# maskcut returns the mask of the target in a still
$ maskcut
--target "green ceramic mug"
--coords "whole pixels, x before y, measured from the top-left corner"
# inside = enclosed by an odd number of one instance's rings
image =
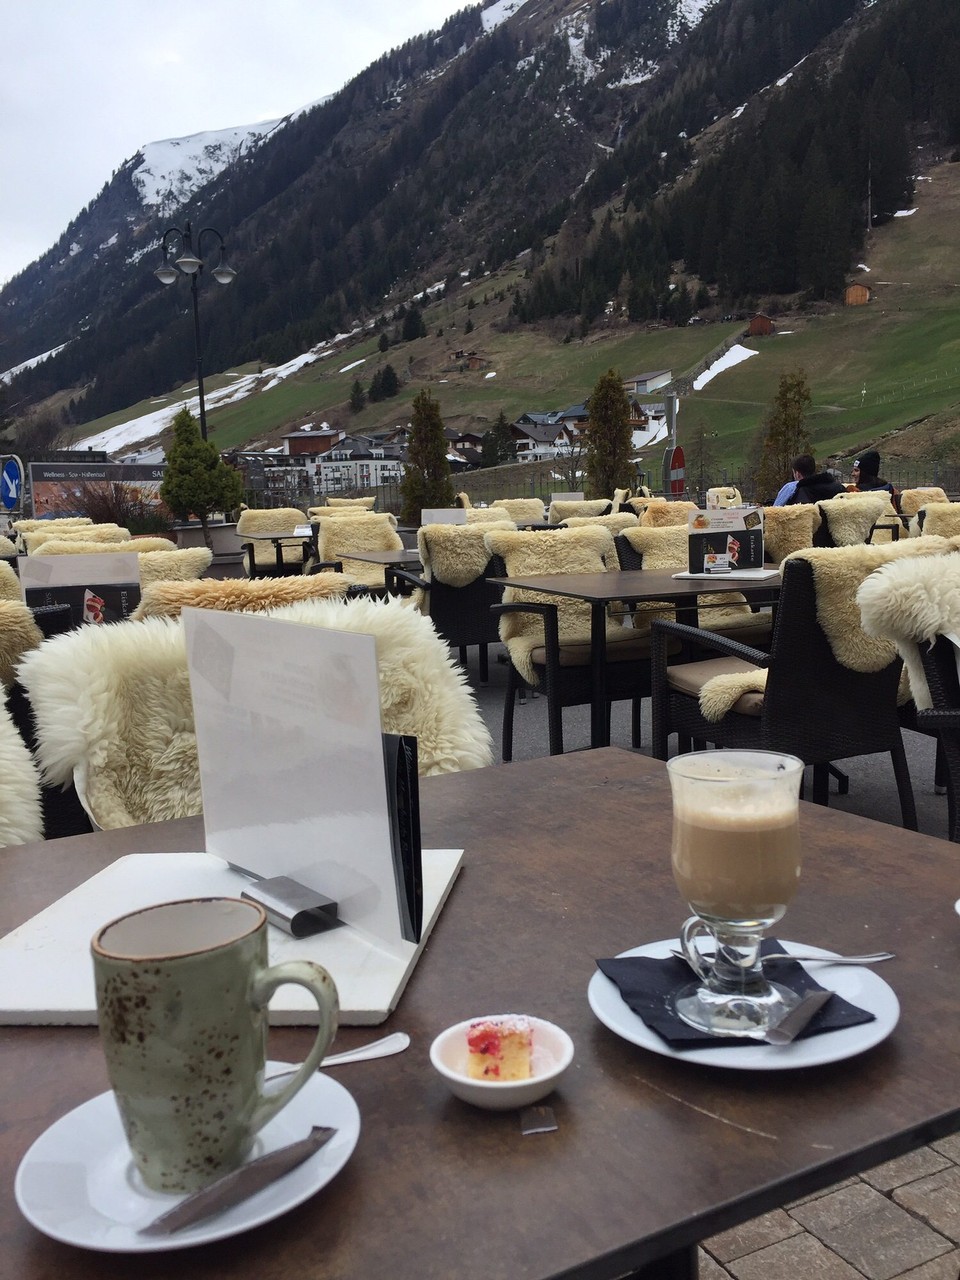
[[[255,1135],[307,1082],[329,1047],[337,1028],[338,1002],[335,984],[324,968],[303,960],[268,966],[266,916],[260,905],[238,899],[214,898],[167,903],[130,913],[102,927],[92,941],[99,1025],[111,1083],[134,1160],[148,1188],[166,1192],[192,1191],[242,1163],[252,1146]],[[319,1030],[307,1059],[286,1086],[266,1096],[263,1090],[268,1025],[267,1004],[275,989],[287,983],[303,986],[315,996],[319,1010]]]

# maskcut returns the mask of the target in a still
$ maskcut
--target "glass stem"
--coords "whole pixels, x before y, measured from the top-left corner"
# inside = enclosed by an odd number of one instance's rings
[[[766,992],[769,988],[761,965],[760,950],[763,933],[716,933],[716,958],[711,967],[710,979],[707,984],[710,989],[721,994],[733,994],[756,995]]]

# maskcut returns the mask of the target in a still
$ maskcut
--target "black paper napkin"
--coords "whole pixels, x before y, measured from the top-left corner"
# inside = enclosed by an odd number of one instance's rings
[[[686,961],[670,956],[663,958],[634,956],[597,960],[598,968],[616,984],[625,1003],[669,1046],[677,1051],[705,1047],[727,1047],[756,1045],[758,1041],[745,1037],[715,1037],[699,1031],[681,1020],[673,1010],[671,996],[696,978]],[[875,1020],[875,1015],[854,1005],[835,993],[798,1036],[798,1040]],[[800,963],[793,961],[768,961],[767,966],[768,977],[801,995],[809,991],[823,989]],[[767,938],[762,945],[762,953],[780,952],[785,950],[777,940]]]

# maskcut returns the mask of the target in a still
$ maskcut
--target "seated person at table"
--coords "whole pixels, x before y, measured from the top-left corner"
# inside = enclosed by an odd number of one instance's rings
[[[873,449],[860,455],[853,465],[851,477],[855,491],[862,492],[885,491],[889,493],[896,509],[899,510],[898,499],[898,492],[892,484],[879,477],[879,473],[881,460],[878,452]]]
[[[785,505],[814,503],[832,498],[845,491],[845,486],[828,472],[818,472],[813,455],[805,454],[796,457],[792,463],[793,474],[797,482],[793,492],[786,500]]]

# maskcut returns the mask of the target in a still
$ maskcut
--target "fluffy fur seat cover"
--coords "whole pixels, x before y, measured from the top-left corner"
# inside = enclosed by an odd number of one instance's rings
[[[374,509],[376,502],[376,496],[348,498],[330,496],[325,500],[330,507],[337,508],[360,508],[370,510]]]
[[[921,508],[933,503],[948,503],[950,498],[942,488],[933,486],[925,488],[904,489],[900,492],[900,513],[907,517],[914,517]]]
[[[765,558],[777,564],[794,551],[812,546],[814,534],[822,522],[817,504],[795,504],[788,506],[766,506],[762,508],[764,520],[764,548]]]
[[[117,542],[111,541],[92,541],[71,538],[46,541],[32,553],[37,556],[68,554],[97,554],[116,553],[125,554],[145,552],[168,552],[174,547],[170,539],[152,536],[146,536]]]
[[[12,557],[17,555],[17,548],[14,542],[9,538],[0,534],[0,557]]]
[[[464,491],[459,491],[455,496],[455,503],[458,507],[466,509],[472,507],[472,502],[468,494]]]
[[[923,504],[924,517],[921,529],[919,520],[915,517],[910,522],[909,530],[911,538],[923,535],[938,535],[946,537],[955,537],[960,535],[960,503],[937,502]]]
[[[545,511],[543,502],[537,498],[515,498],[511,499],[498,499],[491,503],[491,507],[504,509],[508,517],[516,523],[539,523],[544,521]]]
[[[629,488],[615,488],[612,500],[612,509],[613,513],[619,512],[621,507],[626,503],[630,496],[631,492]]]
[[[43,634],[34,620],[31,610],[20,600],[2,599],[0,603],[0,682],[6,689],[14,682],[16,665],[25,653],[39,646],[43,640]]]
[[[261,533],[293,533],[295,527],[309,523],[306,513],[296,508],[284,508],[262,509],[245,508],[240,514],[235,531],[241,545],[244,541],[245,535]],[[258,567],[276,566],[276,549],[274,543],[265,538],[251,541],[254,563]],[[298,563],[302,561],[304,538],[281,544],[283,563]]]
[[[608,528],[615,534],[621,532],[625,529],[639,526],[639,517],[629,512],[614,512],[605,515],[591,516],[576,516],[567,518],[562,521],[563,527],[574,528],[592,525]]]
[[[141,586],[166,580],[185,581],[199,579],[212,564],[213,552],[206,547],[146,551],[138,555]]]
[[[89,814],[102,829],[121,827],[201,813],[201,797],[192,709],[182,628],[178,620],[151,618],[141,622],[128,621],[106,626],[86,626],[50,639],[24,657],[17,672],[29,696],[36,720],[38,760],[47,784],[69,784],[77,767]]]
[[[910,691],[918,708],[927,710],[932,703],[918,648],[919,642],[931,642],[940,634],[960,633],[960,555],[949,554],[941,558],[902,558],[886,564],[867,577],[858,590],[857,599],[865,634],[893,643],[903,659],[908,674]],[[909,545],[916,547],[921,544],[913,541]]]
[[[156,616],[178,617],[183,606],[242,612],[262,612],[306,599],[343,595],[352,581],[347,575],[332,573],[318,573],[300,577],[187,581],[158,581],[145,587],[138,607],[130,617],[135,620]]]
[[[601,500],[554,500],[549,504],[548,517],[548,522],[555,525],[560,524],[572,517],[589,517],[610,514],[611,510],[611,500],[603,499]]]
[[[0,710],[0,847],[43,839],[43,822],[40,797],[40,777],[32,756],[4,705]]]
[[[271,612],[275,618],[308,625],[375,636],[383,730],[387,733],[416,735],[418,742],[419,774],[423,776],[480,768],[492,764],[492,743],[463,670],[451,659],[447,644],[439,637],[429,619],[408,607],[398,598],[375,599],[370,597],[343,601],[334,599],[305,601]]]
[[[0,562],[0,600],[8,600],[22,602],[23,595],[18,576],[10,564]]]
[[[626,500],[626,504],[641,518],[649,506],[656,505],[666,504],[666,499],[659,496],[652,496],[648,490],[644,488],[643,492],[630,497]]]
[[[20,535],[28,553],[33,555],[45,543],[53,541],[78,541],[104,543],[118,543],[130,540],[132,535],[129,530],[115,525],[98,525],[80,526],[62,529],[26,531]]]
[[[623,536],[630,546],[643,557],[643,568],[651,570],[686,570],[688,563],[688,531],[686,525],[676,525],[659,528],[646,528],[642,526],[625,530]],[[740,631],[747,629],[765,633],[771,628],[769,615],[752,611],[743,595],[723,593],[717,594],[706,593],[697,597],[700,604],[711,606],[700,615],[700,625],[703,630],[721,631],[733,629]],[[634,614],[634,626],[639,630],[649,631],[651,620],[656,617],[673,618],[675,609],[670,603],[651,601],[637,603]]]
[[[85,526],[93,526],[93,520],[89,517],[57,517],[48,519],[32,519],[26,518],[12,521],[12,526],[20,534],[38,529],[51,528],[62,530],[72,527]]]
[[[865,543],[874,524],[884,516],[896,516],[889,495],[885,493],[881,494],[862,493],[842,495],[818,504],[831,536],[838,547],[853,546]]]
[[[494,507],[478,508],[471,506],[465,510],[467,524],[479,523],[484,524],[501,524],[508,521],[515,528],[515,522],[509,516],[505,509],[501,507]]]
[[[514,529],[512,522],[505,520],[496,524],[455,525],[433,524],[419,527],[417,539],[424,580],[429,581],[435,580],[455,588],[465,588],[483,573],[490,559],[490,553],[485,542],[485,536],[491,528]]]
[[[320,560],[329,562],[340,561],[344,572],[350,575],[356,582],[375,587],[383,587],[385,579],[385,566],[346,558],[344,553],[350,551],[387,551],[403,549],[403,542],[396,530],[396,519],[389,513],[364,513],[338,515],[334,517],[323,517],[319,520],[318,547]]]
[[[725,508],[743,505],[742,495],[739,489],[734,486],[719,486],[707,489],[707,505]]]
[[[697,510],[697,504],[689,501],[666,502],[661,503],[655,501],[646,507],[641,516],[641,525],[645,527],[661,528],[673,525],[687,525],[688,511]]]
[[[503,557],[509,576],[556,573],[594,573],[607,571],[607,559],[615,563],[613,536],[609,530],[598,526],[537,532],[529,531],[489,530],[485,539],[488,550]],[[539,681],[532,655],[544,645],[543,623],[539,615],[522,613],[501,615],[498,631],[517,670],[528,683],[535,686]],[[590,606],[582,601],[506,587],[503,596],[504,603],[523,602],[549,603],[557,608],[560,643],[590,645]],[[631,638],[631,631],[612,618],[607,621],[607,639],[610,646],[627,641]]]

